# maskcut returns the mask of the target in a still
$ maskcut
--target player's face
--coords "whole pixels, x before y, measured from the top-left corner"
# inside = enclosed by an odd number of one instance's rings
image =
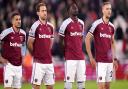
[[[43,20],[46,20],[47,18],[47,10],[46,6],[40,6],[40,8],[38,12],[37,11],[37,15]]]
[[[104,5],[102,8],[103,16],[107,17],[105,18],[110,18],[111,17],[112,9],[111,4],[106,4],[108,5]]]
[[[12,21],[12,25],[18,28],[22,27],[21,26],[21,16],[19,15],[17,15],[13,17]]]
[[[70,8],[70,9],[69,13],[73,16],[77,16],[78,14],[78,8],[76,4],[73,4]]]

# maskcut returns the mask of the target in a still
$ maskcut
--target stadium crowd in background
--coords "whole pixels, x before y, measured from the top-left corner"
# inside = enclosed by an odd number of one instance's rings
[[[35,12],[35,6],[39,0],[0,0],[0,32],[4,29],[10,26],[10,13],[16,9],[20,11],[22,15],[22,23],[24,23],[22,26],[22,28],[26,30],[27,34],[29,30],[31,25],[33,24],[36,19],[37,21],[37,16]],[[116,42],[117,49],[116,53],[117,55],[120,54],[118,57],[120,61],[124,59],[127,59],[128,55],[128,49],[127,44],[128,46],[127,37],[127,32],[128,26],[127,28],[128,20],[128,12],[126,12],[128,9],[128,0],[110,0],[110,1],[112,4],[113,12],[111,20],[115,26],[117,30],[116,35]],[[45,0],[48,5],[48,18],[51,23],[54,24],[55,29],[56,29],[54,45],[53,50],[53,55],[57,56],[61,59],[63,58],[63,54],[61,48],[59,44],[59,38],[57,34],[58,30],[59,27],[63,20],[67,17],[67,13],[66,12],[67,8],[66,7],[71,4],[71,0]],[[85,21],[85,35],[88,30],[89,29],[92,22],[101,16],[100,9],[98,9],[100,6],[102,2],[102,0],[78,0],[79,10],[80,8],[80,14],[77,16],[81,19]],[[84,52],[85,51],[85,47],[83,47]],[[119,46],[121,47],[118,47]]]
[[[116,54],[118,59],[120,63],[128,63],[128,12],[127,13],[128,7],[128,0],[108,0],[111,2],[112,6],[112,16],[110,20],[114,25],[116,29],[115,35],[116,43]],[[38,18],[35,7],[36,5],[40,0],[0,0],[0,33],[5,29],[11,26],[11,22],[10,20],[11,16],[11,12],[15,11],[13,10],[17,10],[21,13],[22,19],[22,27],[26,32],[27,34],[27,36],[32,25]],[[67,5],[70,5],[72,0],[45,0],[47,4],[48,10],[48,20],[54,25],[55,29],[54,43],[53,46],[52,53],[55,60],[62,61],[64,60],[62,47],[61,46],[59,43],[60,43],[60,39],[58,34],[59,28],[62,23],[68,16],[67,9]],[[79,10],[80,12],[78,16],[81,19],[85,22],[85,33],[83,34],[87,35],[86,34],[90,28],[92,23],[101,16],[101,10],[99,9],[101,5],[102,2],[106,0],[77,0],[78,2]],[[31,65],[31,57],[30,55],[26,55],[26,59],[28,59],[24,61],[25,66],[27,65]],[[128,75],[127,68],[126,66],[125,70],[126,78]],[[85,53],[85,55],[87,55],[86,50],[84,45],[83,46],[83,50]],[[89,61],[87,56],[86,57],[87,61]],[[92,50],[94,46],[92,43]],[[23,74],[29,74],[27,73],[23,72],[25,73]],[[84,41],[83,39],[83,45],[84,43]],[[93,49],[92,51],[94,51]],[[127,62],[125,62],[126,60]],[[56,62],[55,63],[56,65]],[[27,68],[26,69],[27,71]]]

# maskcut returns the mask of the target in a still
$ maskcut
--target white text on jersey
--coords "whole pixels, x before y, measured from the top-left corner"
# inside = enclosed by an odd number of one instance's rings
[[[51,35],[42,34],[44,35],[39,34],[39,38],[51,38]]]
[[[14,43],[10,42],[10,46],[15,47],[21,47],[23,45],[15,42],[16,43]]]
[[[80,32],[70,32],[70,36],[82,36],[82,33]]]
[[[105,34],[100,33],[100,37],[107,38],[111,38],[111,35],[106,34],[104,33]]]

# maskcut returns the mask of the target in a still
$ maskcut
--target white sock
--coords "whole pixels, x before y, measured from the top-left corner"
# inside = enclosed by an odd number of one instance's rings
[[[65,84],[64,89],[72,89],[72,83],[70,82],[65,82]]]
[[[78,89],[85,89],[85,82],[83,81],[81,82],[77,82]]]

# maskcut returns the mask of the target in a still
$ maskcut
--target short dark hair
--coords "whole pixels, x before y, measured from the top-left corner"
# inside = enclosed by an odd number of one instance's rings
[[[41,2],[37,4],[36,7],[36,11],[38,12],[39,11],[41,6],[46,6],[47,7],[46,3],[42,2]]]
[[[13,17],[17,15],[21,16],[20,12],[16,11],[15,11],[11,13],[11,19],[15,18]]]
[[[68,4],[67,10],[69,13],[70,8],[75,4],[78,8],[79,9],[78,5],[75,1],[75,0],[69,5]]]
[[[108,0],[107,2],[103,2],[102,5],[103,6],[108,4],[112,5],[111,4]]]

